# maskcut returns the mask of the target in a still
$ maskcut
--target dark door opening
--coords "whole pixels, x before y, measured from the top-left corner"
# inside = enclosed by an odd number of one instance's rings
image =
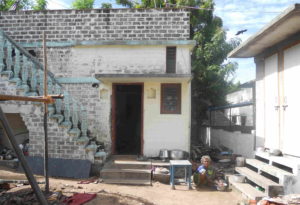
[[[141,141],[142,111],[142,85],[115,85],[115,131],[115,150],[116,154],[141,154]]]

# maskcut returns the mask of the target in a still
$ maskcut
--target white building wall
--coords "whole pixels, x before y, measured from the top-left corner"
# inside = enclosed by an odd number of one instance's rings
[[[211,145],[217,147],[221,145],[226,147],[232,150],[234,154],[238,154],[248,158],[252,158],[254,155],[253,145],[254,143],[254,136],[255,135],[251,134],[242,133],[238,131],[234,132],[227,131],[222,129],[213,129],[212,127],[211,132],[211,141]]]
[[[282,83],[284,90],[282,98],[282,103],[283,123],[282,127],[284,132],[281,138],[282,148],[284,153],[299,157],[300,157],[300,150],[299,148],[300,140],[298,132],[300,111],[299,101],[300,103],[300,94],[299,96],[298,91],[300,84],[299,80],[300,72],[300,44],[295,45],[284,51],[284,78]]]
[[[190,81],[178,79],[169,80],[166,78],[163,80],[158,78],[154,79],[137,79],[116,78],[108,80],[103,79],[98,89],[98,95],[94,95],[98,99],[96,112],[99,117],[96,121],[98,124],[91,130],[93,135],[99,140],[105,143],[107,148],[111,146],[111,107],[112,83],[133,83],[135,82],[144,83],[144,131],[143,135],[144,141],[144,154],[148,156],[157,156],[160,149],[181,149],[189,152],[190,142],[190,131],[191,99]],[[49,50],[49,67],[56,77],[94,77],[96,73],[101,74],[166,74],[166,46],[162,45],[154,46],[125,46],[84,46],[69,48],[53,48]],[[182,83],[182,95],[181,114],[160,114],[160,89],[161,83]],[[190,50],[190,46],[177,46],[176,59],[176,74],[191,74]],[[148,92],[156,92],[155,98],[148,96]],[[79,94],[75,96],[79,98],[83,95]],[[82,101],[87,101],[87,99],[78,99]],[[89,116],[94,113],[92,110]],[[64,54],[64,58],[60,57]]]
[[[278,85],[278,55],[277,53],[265,59],[264,80],[264,87],[265,89],[264,94],[265,108],[264,106],[265,116],[265,124],[264,128],[265,142],[265,147],[272,149],[280,149],[279,128],[280,124],[279,119],[280,109],[279,104],[280,100]]]
[[[262,60],[258,60],[260,61],[256,61],[256,89],[255,110],[256,117],[255,124],[256,143],[256,147],[264,146],[265,140],[265,135],[264,131],[265,127],[265,109],[264,111],[265,106],[265,102],[264,97],[265,99],[264,76],[264,61]]]
[[[190,82],[182,82],[182,91],[181,114],[160,114],[160,82],[147,82],[144,86],[145,91],[144,100],[144,154],[148,156],[158,156],[160,149],[181,149],[189,152],[190,146],[190,117],[191,113],[190,86]],[[156,98],[148,98],[147,94],[151,89],[156,90]]]
[[[240,89],[240,90],[226,95],[226,101],[231,104],[235,104],[244,102],[248,102],[252,100],[252,94],[253,96],[252,89],[252,88],[244,88]]]
[[[103,73],[118,74],[162,74],[166,73],[166,46],[162,45],[154,46],[131,46],[123,45],[115,46],[111,45],[109,46],[79,46],[71,48],[53,48],[49,49],[49,69],[54,73],[56,77],[93,77],[95,73],[99,74]],[[191,74],[190,50],[190,46],[177,46],[176,59],[176,74]]]

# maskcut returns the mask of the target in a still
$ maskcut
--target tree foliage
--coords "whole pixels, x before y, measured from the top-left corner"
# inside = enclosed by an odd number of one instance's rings
[[[94,5],[95,0],[75,0],[72,2],[72,6],[70,6],[74,9],[92,9]]]
[[[29,0],[0,0],[0,11],[17,10],[21,10],[30,9],[32,5],[31,6],[31,1]]]
[[[32,8],[34,9],[32,10],[46,10],[47,8],[47,2],[48,4],[47,0],[36,0],[36,3],[34,4]]]
[[[102,9],[108,9],[112,8],[112,4],[110,3],[102,3],[101,6]]]

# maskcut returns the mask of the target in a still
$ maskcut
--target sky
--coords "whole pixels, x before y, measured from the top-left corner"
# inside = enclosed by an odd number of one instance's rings
[[[247,29],[246,32],[238,36],[242,41],[242,42],[246,40],[251,36],[257,32],[265,25],[291,5],[296,3],[300,3],[300,0],[215,0],[215,15],[216,15],[222,18],[224,27],[227,32],[227,37],[228,39],[236,37],[235,35],[237,31]],[[233,59],[228,60],[237,62],[239,66],[234,77],[234,81],[236,82],[240,81],[242,83],[255,79],[255,66],[253,58],[245,59]],[[71,2],[74,0],[48,0],[48,9],[66,9],[70,8]],[[115,0],[95,0],[94,8],[98,8],[102,5],[100,4],[105,2],[113,4],[113,8],[117,8],[121,6],[115,5]]]

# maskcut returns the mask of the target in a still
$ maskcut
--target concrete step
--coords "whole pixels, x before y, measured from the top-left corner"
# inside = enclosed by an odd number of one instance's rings
[[[294,176],[293,174],[284,170],[271,165],[265,163],[256,159],[246,159],[246,164],[248,164],[258,169],[258,172],[262,171],[279,179],[279,184],[282,185],[286,184],[287,182],[292,180]]]
[[[112,155],[110,158],[113,160],[126,160],[129,161],[127,160],[136,161],[137,157],[137,155]]]
[[[100,173],[100,176],[103,180],[108,179],[113,179],[117,180],[126,179],[136,179],[147,180],[151,180],[151,170],[145,169],[119,169],[115,168],[117,169],[102,169]]]
[[[235,181],[232,175],[228,175],[227,177],[228,177],[229,186],[234,189],[240,192],[249,199],[258,201],[262,199],[262,198],[268,196],[265,193],[258,190],[254,187],[249,184],[245,183],[241,183],[235,182]]]
[[[235,170],[239,173],[246,176],[248,180],[252,181],[253,182],[259,186],[265,189],[265,193],[269,196],[271,197],[276,196],[280,194],[283,194],[283,186],[278,184],[278,183],[272,181],[272,180],[265,178],[267,177],[262,176],[255,172],[245,167],[236,167]]]
[[[147,180],[135,179],[103,179],[104,184],[105,183],[112,184],[123,184],[140,185],[152,185],[151,180]]]
[[[267,163],[271,165],[282,165],[288,168],[290,168],[292,174],[293,173],[296,177],[299,173],[300,175],[300,159],[295,157],[287,156],[273,156],[266,152],[256,152],[255,155],[257,157],[267,160]]]
[[[112,164],[110,166],[111,168],[128,169],[148,169],[150,170],[152,166],[150,161],[148,162],[149,161],[144,162],[136,161],[117,160],[114,160]]]

